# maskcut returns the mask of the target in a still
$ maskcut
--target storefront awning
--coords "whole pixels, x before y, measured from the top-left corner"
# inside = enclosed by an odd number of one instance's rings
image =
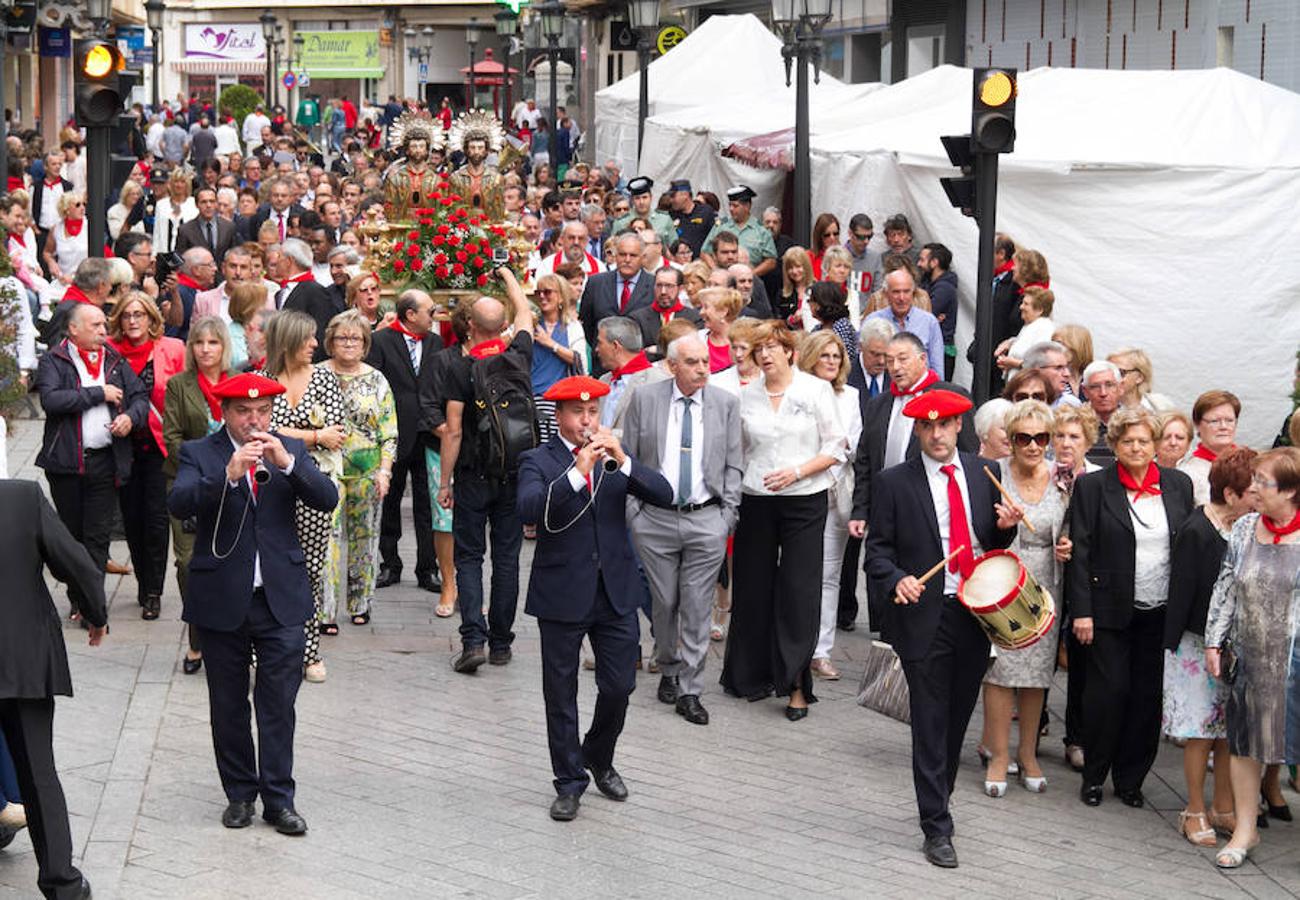
[[[326,79],[383,79],[385,69],[381,67],[347,68],[312,68],[295,70],[295,74],[301,76],[305,70],[312,80]],[[278,76],[282,79],[286,70],[282,66]]]
[[[187,74],[220,75],[246,75],[266,74],[266,61],[256,59],[240,60],[187,58],[170,63],[174,71]]]

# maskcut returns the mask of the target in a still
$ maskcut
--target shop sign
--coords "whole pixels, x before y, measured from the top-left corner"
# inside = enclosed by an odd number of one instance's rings
[[[188,58],[220,60],[246,60],[266,58],[266,47],[260,23],[193,23],[185,25],[185,53]]]

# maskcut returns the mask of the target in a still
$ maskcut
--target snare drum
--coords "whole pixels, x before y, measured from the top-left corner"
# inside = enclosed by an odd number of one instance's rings
[[[1037,642],[1054,627],[1056,619],[1055,605],[1050,593],[1040,586],[1015,554],[1006,550],[993,550],[978,558],[971,575],[962,581],[958,590],[958,599],[977,619],[993,643],[1002,648],[1011,650],[1027,648]]]

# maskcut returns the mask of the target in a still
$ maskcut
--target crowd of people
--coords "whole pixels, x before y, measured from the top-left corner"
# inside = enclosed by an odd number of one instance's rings
[[[383,301],[378,276],[360,268],[368,239],[356,224],[383,205],[382,172],[390,156],[352,117],[331,166],[284,120],[242,125],[243,147],[195,157],[208,141],[166,135],[187,125],[177,110],[107,212],[110,259],[88,252],[84,193],[64,176],[81,161],[76,146],[24,157],[0,209],[20,329],[16,357],[46,414],[40,457],[58,516],[102,574],[117,520],[125,531],[142,620],[159,619],[170,551],[190,632],[183,671],[197,674],[213,641],[222,667],[208,674],[214,716],[231,709],[232,624],[200,612],[194,583],[212,585],[226,537],[211,501],[229,492],[187,448],[230,434],[228,484],[245,511],[283,477],[297,493],[280,495],[296,541],[280,548],[304,575],[310,599],[291,667],[282,642],[257,647],[278,681],[325,682],[328,639],[373,620],[375,591],[401,581],[402,499],[410,482],[418,586],[439,595],[436,616],[460,616],[459,674],[511,663],[523,541],[538,541],[527,606],[543,623],[544,688],[558,799],[552,817],[573,819],[590,767],[598,789],[617,800],[628,796],[612,758],[641,655],[637,614],[651,623],[658,698],[690,724],[708,725],[705,666],[710,642],[726,642],[720,680],[725,694],[756,702],[776,695],[792,723],[808,717],[819,680],[837,680],[836,635],[860,627],[859,573],[865,571],[868,628],[894,647],[910,687],[914,775],[927,859],[956,866],[948,804],[967,725],[982,689],[984,793],[1006,799],[1009,778],[1041,793],[1046,695],[1059,668],[1068,668],[1064,759],[1082,774],[1081,802],[1099,805],[1109,778],[1121,802],[1137,807],[1162,734],[1183,742],[1189,801],[1179,824],[1189,842],[1209,847],[1225,834],[1218,865],[1240,867],[1269,817],[1290,819],[1278,768],[1300,758],[1295,610],[1300,602],[1300,449],[1237,446],[1238,397],[1213,386],[1184,411],[1156,388],[1152,360],[1139,345],[1095,353],[1091,333],[1054,294],[1047,258],[1004,234],[995,243],[993,354],[968,361],[987,370],[998,395],[975,409],[956,372],[957,278],[947,246],[919,240],[903,213],[884,219],[879,240],[870,215],[818,215],[811,236],[786,234],[780,209],[754,210],[755,192],[738,184],[721,198],[676,179],[657,195],[653,180],[531,153],[504,163],[505,211],[533,243],[529,258],[497,271],[496,296],[458,305],[445,317],[418,288]],[[1054,602],[1060,625],[1029,646],[996,650],[957,596],[982,553],[1007,547]],[[587,759],[577,747],[576,656],[589,633],[599,698]],[[247,778],[218,748],[231,828],[248,822]],[[271,790],[277,828],[301,834],[290,781]],[[92,629],[103,619],[94,594],[73,585],[67,615]],[[270,582],[248,552],[269,613],[286,626]],[[1300,444],[1298,416],[1278,444]],[[278,470],[259,481],[259,452]],[[1203,794],[1213,756],[1213,801]],[[943,559],[942,575],[918,577]]]

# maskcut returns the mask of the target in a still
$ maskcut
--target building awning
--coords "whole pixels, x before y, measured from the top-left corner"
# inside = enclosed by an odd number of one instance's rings
[[[294,70],[296,75],[301,76],[305,71],[313,80],[324,79],[383,79],[385,70],[383,67],[333,68],[322,68],[312,67],[304,69],[300,67]],[[279,76],[281,80],[287,70],[282,65],[279,71]]]
[[[266,59],[230,60],[226,59],[185,58],[171,63],[174,71],[187,74],[220,75],[249,75],[266,74]]]

